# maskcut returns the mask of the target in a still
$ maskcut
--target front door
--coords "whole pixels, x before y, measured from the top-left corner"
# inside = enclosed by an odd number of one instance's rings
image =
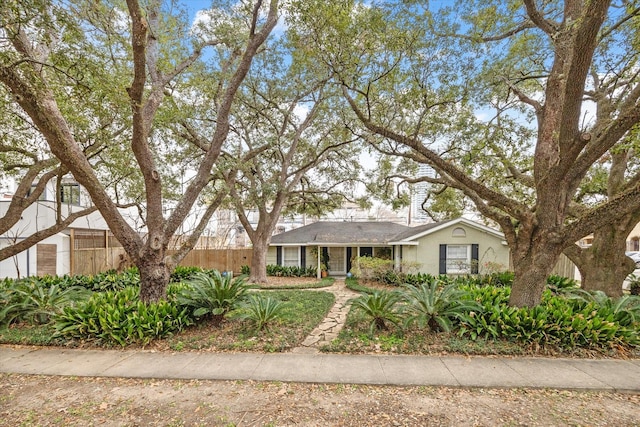
[[[346,252],[344,247],[328,247],[329,263],[328,264],[329,274],[333,276],[340,275],[346,275]]]

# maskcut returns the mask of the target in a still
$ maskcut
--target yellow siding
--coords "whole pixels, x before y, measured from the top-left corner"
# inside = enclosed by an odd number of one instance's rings
[[[504,270],[509,269],[509,250],[507,246],[502,244],[502,240],[494,235],[485,232],[462,224],[454,224],[454,225],[427,235],[420,239],[418,246],[410,247],[405,246],[403,249],[403,259],[409,261],[416,261],[421,264],[420,272],[436,275],[439,273],[439,248],[441,244],[446,244],[450,245],[457,244],[464,245],[479,244],[479,274],[492,272],[487,270],[487,263],[492,263],[501,265]],[[461,228],[465,230],[466,237],[452,237],[452,231],[456,228]]]
[[[271,245],[268,249],[266,259],[266,264],[269,265],[275,265],[277,262],[276,247],[272,246]]]

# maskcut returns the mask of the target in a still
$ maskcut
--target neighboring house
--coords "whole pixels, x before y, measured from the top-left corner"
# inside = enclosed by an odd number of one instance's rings
[[[627,242],[627,251],[640,251],[640,223],[634,227],[634,228],[628,237]]]
[[[98,211],[73,222],[71,226],[65,230],[41,241],[32,247],[14,256],[0,262],[0,278],[13,278],[37,275],[62,275],[71,273],[72,268],[71,245],[71,234],[76,234],[81,247],[85,236],[95,240],[96,231],[106,237],[108,228],[106,223]],[[61,203],[62,215],[66,216],[70,212],[81,210],[90,201],[81,191],[80,187],[77,183],[70,181],[65,181],[58,196],[54,190],[53,184],[48,187],[38,201],[27,208],[22,214],[18,223],[7,232],[0,236],[0,248],[8,246],[54,224],[56,220],[56,197],[60,197]],[[12,194],[6,194],[0,200],[0,219],[4,216],[9,206]]]
[[[328,269],[331,275],[337,276],[346,275],[352,268],[352,263],[357,256],[369,256],[393,259],[395,268],[401,271],[403,262],[417,263],[419,272],[433,274],[474,274],[494,271],[499,267],[506,269],[509,265],[509,251],[502,233],[479,223],[464,218],[412,227],[389,222],[319,222],[272,236],[266,263],[287,266],[307,266],[318,267],[328,255]]]

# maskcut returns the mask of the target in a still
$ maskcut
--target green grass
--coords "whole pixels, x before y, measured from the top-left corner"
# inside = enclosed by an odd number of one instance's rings
[[[256,289],[269,290],[295,290],[314,289],[325,288],[330,286],[334,284],[335,278],[328,277],[323,279],[319,282],[313,282],[300,284],[280,285],[264,285],[256,284]]]
[[[269,328],[264,330],[257,330],[251,322],[234,318],[233,312],[217,329],[204,321],[184,331],[155,344],[161,348],[168,348],[175,351],[210,350],[280,352],[298,346],[323,319],[335,302],[335,298],[333,294],[321,291],[287,290],[275,290],[273,291],[261,291],[261,293],[285,304],[279,319],[269,324]]]
[[[34,345],[52,345],[56,343],[52,338],[52,336],[55,331],[52,325],[32,325],[21,323],[20,324],[4,325],[0,327],[0,343],[7,344]]]
[[[356,292],[371,294],[376,291],[376,289],[369,287],[366,286],[359,283],[358,279],[352,278],[346,278],[345,280],[345,284],[347,288],[352,290]]]

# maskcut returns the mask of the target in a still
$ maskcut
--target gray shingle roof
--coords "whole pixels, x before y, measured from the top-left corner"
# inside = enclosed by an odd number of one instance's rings
[[[272,245],[298,244],[302,245],[311,244],[348,244],[352,243],[365,244],[385,244],[395,239],[398,234],[407,232],[412,229],[410,227],[390,222],[317,222],[296,229],[272,236],[271,241]]]
[[[413,227],[409,227],[405,230],[393,237],[392,241],[397,242],[401,241],[408,238],[412,237],[434,228],[445,224],[452,221],[441,221],[443,222],[430,223],[419,226]]]

